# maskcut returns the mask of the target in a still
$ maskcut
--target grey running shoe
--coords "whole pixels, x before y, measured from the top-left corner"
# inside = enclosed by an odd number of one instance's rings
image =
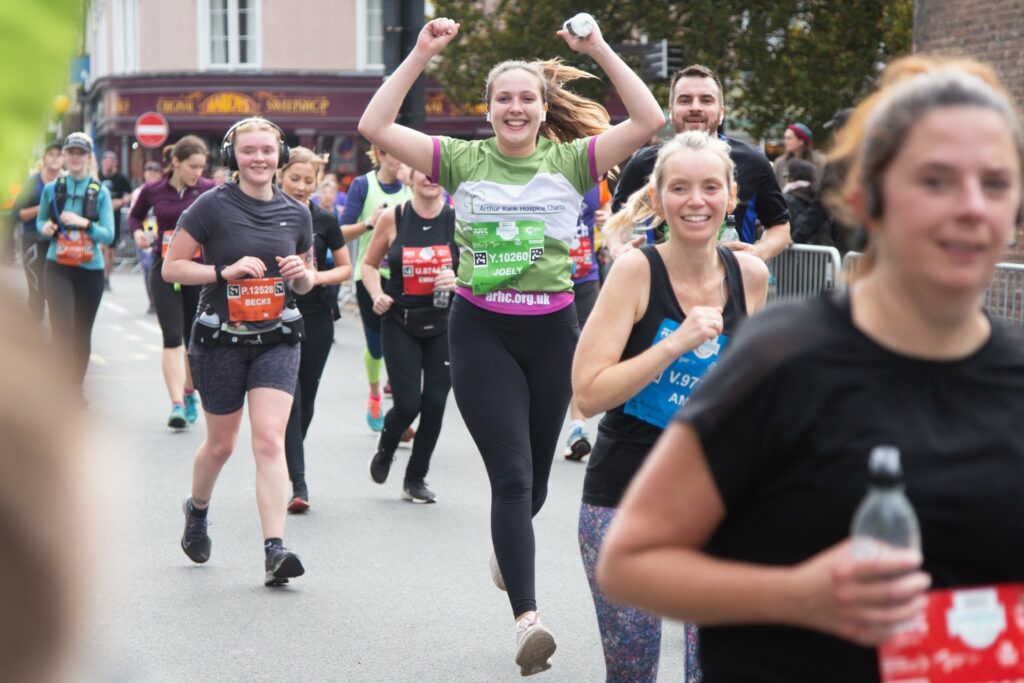
[[[193,562],[201,564],[207,562],[210,556],[212,542],[207,532],[208,520],[192,515],[191,504],[191,498],[187,498],[183,504],[183,508],[185,519],[185,528],[181,542],[182,549]]]
[[[387,479],[392,464],[394,460],[394,454],[389,455],[379,448],[369,462],[369,470],[371,478],[376,484],[383,484]]]
[[[516,663],[520,668],[521,675],[525,677],[545,671],[551,668],[549,660],[556,650],[556,643],[550,631],[540,623],[539,617],[535,614],[531,617],[522,617],[516,623],[517,646]]]
[[[408,480],[404,482],[402,494],[403,499],[416,503],[425,504],[436,503],[436,496],[427,486],[425,481],[421,479],[419,480]]]
[[[265,586],[280,586],[288,583],[290,578],[298,577],[304,574],[304,568],[298,555],[282,546],[276,546],[267,554],[265,562]]]
[[[507,589],[495,554],[492,552],[490,559],[490,569],[493,583],[500,591],[507,591]]]

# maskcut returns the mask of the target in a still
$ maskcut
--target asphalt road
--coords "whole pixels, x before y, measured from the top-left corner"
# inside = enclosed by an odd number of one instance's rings
[[[377,440],[364,420],[365,383],[360,322],[351,309],[336,325],[336,340],[321,385],[316,414],[305,444],[312,510],[289,518],[285,541],[302,556],[308,573],[282,590],[264,588],[262,543],[254,497],[254,472],[248,427],[244,422],[237,450],[220,477],[211,507],[212,558],[207,565],[192,565],[179,547],[183,524],[180,506],[189,489],[192,456],[203,436],[202,420],[180,434],[164,427],[169,406],[160,372],[161,339],[155,316],[147,314],[141,275],[115,274],[112,291],[104,297],[96,326],[86,392],[109,448],[110,472],[104,478],[115,520],[103,529],[102,580],[94,589],[99,609],[91,621],[89,658],[100,679],[131,681],[519,681],[514,659],[514,625],[507,597],[492,585],[489,573],[489,493],[484,468],[451,398],[428,481],[438,496],[437,505],[415,505],[400,500],[401,473],[409,450],[401,449],[390,480],[383,486],[372,484],[366,470]],[[576,525],[584,467],[557,456],[546,506],[536,519],[538,600],[542,617],[559,644],[550,669],[534,681],[602,681],[604,668],[597,623],[578,551]],[[680,624],[665,624],[660,681],[683,681],[683,633]]]

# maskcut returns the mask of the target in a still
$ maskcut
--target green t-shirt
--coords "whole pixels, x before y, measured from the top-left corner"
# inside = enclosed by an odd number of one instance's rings
[[[480,295],[503,287],[523,292],[559,292],[572,290],[569,250],[575,234],[583,196],[596,182],[591,173],[588,154],[589,137],[567,143],[555,143],[541,137],[534,154],[520,158],[504,156],[498,152],[495,139],[471,141],[441,137],[439,182],[452,193],[456,215],[455,241],[460,250],[458,283]]]

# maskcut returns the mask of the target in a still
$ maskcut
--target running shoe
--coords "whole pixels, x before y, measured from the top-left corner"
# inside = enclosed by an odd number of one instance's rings
[[[293,513],[304,513],[310,508],[308,492],[305,482],[303,482],[293,484],[293,497],[287,507],[288,512]]]
[[[210,556],[212,543],[207,531],[208,523],[207,518],[201,518],[192,514],[191,497],[184,501],[183,508],[185,519],[185,528],[181,543],[182,548],[186,554],[193,562],[201,564],[207,562]]]
[[[389,380],[384,386],[383,389],[383,394],[390,396],[392,395],[392,388]]]
[[[290,578],[298,577],[304,574],[304,568],[298,555],[283,546],[276,546],[266,555],[265,566],[265,586],[280,586],[288,583]]]
[[[379,448],[369,462],[369,470],[371,478],[376,484],[383,484],[387,479],[392,464],[394,460],[394,454],[389,455]]]
[[[565,449],[563,453],[564,458],[571,461],[579,462],[591,452],[592,446],[586,431],[581,427],[577,426],[572,429],[567,440]]]
[[[182,404],[174,403],[172,405],[172,409],[167,421],[167,426],[178,430],[186,428],[188,423],[185,412],[185,408]]]
[[[490,568],[492,580],[495,586],[502,591],[507,591],[506,585],[502,576],[499,564],[497,563],[496,555],[492,552],[490,559]]]
[[[517,652],[515,661],[520,668],[522,676],[530,676],[547,670],[551,668],[549,660],[556,650],[556,643],[550,631],[540,623],[539,616],[535,612],[533,615],[520,618],[516,623]]]
[[[368,399],[366,417],[369,426],[373,431],[378,432],[382,431],[384,424],[384,418],[381,406],[381,397],[370,396]]]
[[[420,479],[418,480],[406,480],[403,484],[402,496],[405,500],[421,504],[430,504],[436,502],[436,495],[428,488],[424,480]]]
[[[184,412],[188,423],[191,424],[195,423],[198,418],[199,402],[198,394],[195,392],[184,394]]]
[[[410,425],[403,433],[400,438],[401,443],[407,443],[412,442],[416,434],[416,430]]]

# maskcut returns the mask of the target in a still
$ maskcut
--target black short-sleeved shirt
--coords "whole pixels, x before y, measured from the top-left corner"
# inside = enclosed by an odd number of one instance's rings
[[[313,237],[313,252],[317,270],[321,271],[330,270],[333,266],[328,266],[327,253],[343,248],[345,243],[337,216],[333,211],[326,210],[315,204],[309,203],[309,209],[311,214]],[[325,310],[330,310],[331,304],[330,294],[325,286],[321,285],[313,288],[310,292],[300,295],[296,294],[295,298],[299,306],[303,308],[312,307]]]
[[[851,322],[849,299],[846,295],[795,304],[781,304],[749,320],[715,373],[715,381],[700,386],[675,418],[695,427],[727,512],[705,549],[715,557],[766,565],[794,565],[846,538],[854,510],[866,492],[868,451],[880,443],[900,448],[908,495],[921,523],[924,565],[936,588],[1024,580],[1024,361],[1024,331],[993,319],[991,338],[973,355],[954,361],[925,361],[891,353],[861,333]],[[875,652],[817,632],[780,626],[703,627],[701,637],[703,669],[707,681],[868,682],[880,680]]]
[[[734,212],[736,228],[744,242],[753,243],[757,240],[756,225],[758,220],[766,229],[789,221],[788,209],[770,163],[761,150],[751,144],[730,138],[723,138],[730,147],[730,156],[736,166],[736,178],[738,185],[738,203]],[[613,197],[613,211],[619,211],[630,196],[646,184],[655,164],[661,146],[653,146],[640,149],[627,164],[618,180]]]
[[[132,192],[132,187],[130,181],[122,174],[118,172],[111,176],[107,177],[101,175],[101,182],[103,186],[107,188],[112,199],[125,199],[129,198]],[[121,215],[121,209],[114,209],[114,225],[115,235],[120,235]]]
[[[204,263],[222,266],[231,265],[244,256],[251,256],[261,258],[266,266],[265,278],[279,277],[280,273],[276,257],[308,253],[313,243],[311,214],[306,206],[291,198],[275,186],[273,199],[266,201],[255,199],[243,193],[236,183],[228,182],[201,195],[180,217],[178,225],[192,236],[202,247]],[[228,317],[227,289],[225,282],[204,283],[200,298],[200,310],[211,305],[223,321]],[[276,323],[254,323],[247,325],[251,330],[269,329]],[[290,288],[285,287],[286,302],[292,297]]]

